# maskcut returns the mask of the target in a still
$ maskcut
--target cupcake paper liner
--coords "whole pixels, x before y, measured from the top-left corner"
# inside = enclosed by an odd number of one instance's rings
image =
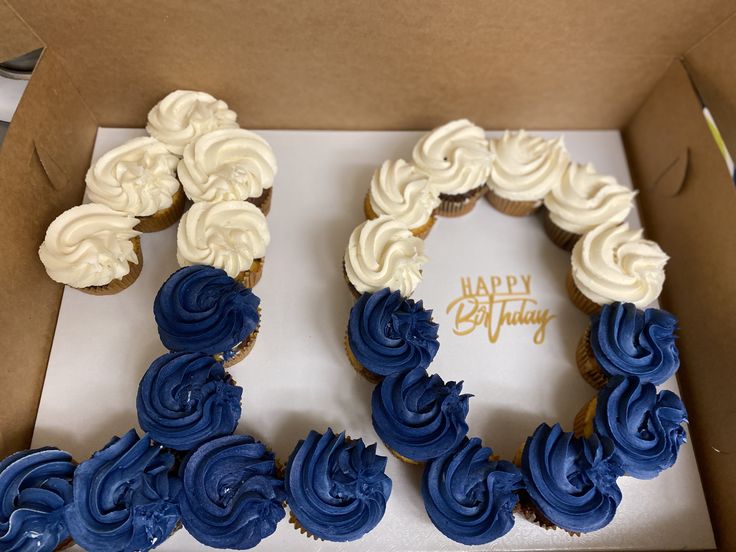
[[[357,373],[371,383],[376,384],[380,382],[382,378],[379,376],[367,370],[357,359],[354,355],[349,344],[347,331],[344,338],[344,347],[349,361],[351,365]]]
[[[388,450],[394,457],[403,462],[410,465],[422,465],[423,462],[416,461],[406,457],[400,454],[393,449],[384,442],[384,444]]]
[[[572,276],[572,271],[570,271],[567,277],[566,286],[569,297],[575,306],[587,315],[595,314],[601,310],[601,306],[587,298],[577,287]]]
[[[593,422],[596,412],[597,402],[597,398],[594,397],[581,409],[575,417],[573,425],[573,430],[576,437],[582,437],[589,438],[593,433]]]
[[[248,198],[246,201],[258,207],[265,216],[269,214],[271,208],[272,198],[272,187],[264,190],[260,196],[255,198]]]
[[[549,211],[545,209],[543,226],[546,234],[553,243],[564,250],[571,252],[576,242],[580,239],[581,235],[564,230],[555,224],[550,217]]]
[[[324,540],[314,535],[304,528],[298,520],[292,511],[290,509],[289,514],[289,523],[293,525],[300,533],[305,535],[310,538],[314,539],[316,541],[322,541]]]
[[[457,217],[462,216],[468,213],[473,209],[484,192],[485,183],[477,188],[471,190],[463,194],[440,194],[441,203],[435,210],[435,214],[439,216],[450,217]]]
[[[528,496],[522,496],[519,503],[521,513],[527,520],[540,526],[546,530],[555,530],[559,528],[558,526],[545,517],[543,513],[536,507]],[[569,531],[565,530],[570,536],[577,537],[581,536],[580,532]]]
[[[152,215],[148,216],[137,217],[139,222],[134,229],[144,233],[156,232],[164,229],[176,223],[181,217],[184,211],[185,203],[185,194],[181,186],[172,197],[172,205],[167,208],[160,210]]]
[[[425,240],[436,221],[436,218],[433,213],[429,218],[426,223],[425,223],[419,227],[410,229],[413,235]],[[371,220],[378,218],[378,216],[373,209],[370,200],[370,192],[368,192],[365,197],[363,206],[366,219]]]
[[[240,282],[248,288],[253,288],[260,281],[265,263],[265,257],[260,259],[255,259],[248,270],[240,273],[234,278]]]
[[[589,325],[579,342],[576,351],[576,360],[577,366],[584,380],[596,389],[600,389],[606,385],[608,379],[595,358],[590,342],[590,334],[591,330]]]
[[[495,209],[504,214],[512,216],[521,217],[529,215],[535,212],[541,206],[541,201],[517,201],[504,198],[495,193],[492,189],[488,188],[485,197]]]
[[[228,368],[245,359],[252,350],[254,346],[260,330],[260,321],[258,326],[241,342],[232,349],[235,353],[235,355],[224,361],[222,353],[214,356],[216,360],[223,363],[224,368]],[[258,308],[259,317],[260,319],[261,311],[261,307]]]
[[[138,263],[129,262],[129,272],[120,279],[114,280],[108,284],[100,286],[90,286],[82,288],[76,288],[83,292],[93,295],[111,295],[121,291],[133,284],[138,277],[141,271],[143,263],[143,256],[141,246],[140,236],[136,236],[131,239],[136,255],[138,259]]]

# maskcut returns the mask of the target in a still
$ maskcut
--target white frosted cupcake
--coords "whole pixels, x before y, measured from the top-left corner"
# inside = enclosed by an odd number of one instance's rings
[[[242,129],[224,129],[213,131],[202,135],[184,149],[183,157],[178,166],[178,174],[187,196],[195,202],[215,202],[231,200],[246,200],[254,204],[267,214],[270,208],[271,193],[274,177],[277,171],[276,159],[270,146],[264,139],[252,132]]]
[[[143,263],[139,234],[134,228],[139,223],[137,219],[128,214],[115,211],[106,206],[92,203],[71,208],[60,215],[49,225],[44,240],[39,249],[39,256],[48,274],[53,280],[95,295],[106,295],[116,293],[131,285],[139,275]]]
[[[177,235],[177,258],[180,266],[199,265],[207,265],[222,269],[230,276],[242,282],[249,288],[253,288],[260,278],[265,260],[266,248],[270,241],[270,236],[265,217],[261,211],[251,203],[236,200],[212,203],[206,202],[198,202],[193,204],[180,220]]]
[[[555,140],[547,140],[529,134],[525,131],[511,132],[507,130],[501,138],[491,141],[490,146],[493,160],[488,185],[487,199],[500,212],[514,216],[525,216],[531,214],[541,205],[544,198],[555,186],[559,185],[563,174],[569,163],[569,158],[561,137]]]
[[[181,156],[186,146],[204,133],[223,128],[238,128],[236,113],[228,108],[225,102],[203,92],[183,90],[177,90],[169,94],[151,109],[148,115],[148,123],[145,129],[149,134],[163,143],[171,153]]]
[[[184,195],[175,174],[178,158],[169,152],[161,142],[151,137],[139,137],[131,140],[111,150],[98,159],[89,169],[85,177],[87,197],[93,202],[105,205],[115,210],[137,217],[140,221],[136,229],[142,232],[152,232],[166,228],[178,220],[184,209]]]

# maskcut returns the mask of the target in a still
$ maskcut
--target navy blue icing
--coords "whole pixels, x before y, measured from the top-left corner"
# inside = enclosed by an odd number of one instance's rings
[[[684,405],[678,396],[666,389],[658,393],[654,385],[649,383],[641,384],[637,377],[626,378],[619,376],[609,380],[608,384],[599,392],[593,430],[599,435],[611,439],[615,446],[614,460],[620,464],[627,475],[642,479],[650,479],[655,477],[663,470],[675,464],[680,446],[686,441],[686,432],[682,424],[687,422],[687,413]]]
[[[180,269],[170,276],[157,293],[154,303],[154,314],[162,343],[171,351],[198,352],[214,355],[223,353],[225,361],[234,355],[233,348],[246,339],[258,326],[260,319],[258,311],[260,300],[251,290],[227,275],[223,270],[207,266],[196,265]]]
[[[51,552],[70,537],[63,516],[63,508],[72,501],[72,478],[75,466],[69,454],[56,448],[47,447],[15,453],[0,462],[0,552]]]
[[[175,462],[173,455],[152,444],[149,435],[139,438],[135,430],[132,429],[121,437],[115,437],[101,450],[94,453],[90,459],[80,464],[75,472],[73,480],[73,502],[65,508],[65,519],[71,535],[75,542],[87,550],[113,550],[121,552],[147,551],[159,545],[167,539],[173,531],[179,519],[179,511],[177,502],[180,485],[178,477],[169,474]]]
[[[276,476],[276,465],[273,454],[263,444],[246,435],[234,435],[217,439],[204,444],[188,457],[181,469],[183,488],[180,498],[180,504],[183,526],[200,542],[210,547],[242,550],[252,548],[275,531],[277,524],[285,515],[284,504],[286,497],[283,481]]]
[[[322,540],[344,542],[359,539],[374,528],[383,517],[392,486],[390,478],[384,473],[387,459],[376,454],[376,445],[365,446],[362,439],[346,439],[344,432],[336,435],[329,428],[323,435],[312,430],[304,440],[299,441],[288,461],[285,478],[288,505],[299,524],[308,532]]]
[[[391,292],[387,287],[372,294],[364,293],[351,309],[348,325],[348,341],[350,349],[362,366],[372,373],[383,376],[416,368],[427,368],[439,349],[438,334],[438,325],[431,320],[432,310],[425,310],[421,301],[416,302],[403,298],[398,291]]]
[[[173,449],[182,451],[195,448],[206,441],[218,437],[233,434],[241,414],[241,404],[242,388],[234,384],[231,377],[225,372],[223,365],[212,357],[201,353],[179,353],[166,353],[151,364],[140,383],[137,398],[137,408],[139,424],[156,442]]]
[[[375,388],[372,397],[372,415],[373,425],[377,433],[387,446],[399,454],[414,461],[421,462],[440,456],[455,449],[467,434],[468,428],[466,421],[469,409],[469,399],[471,395],[461,394],[462,382],[457,383],[453,382],[444,383],[439,375],[428,376],[424,369],[419,368],[406,372],[394,373],[384,378]]]
[[[448,538],[465,545],[475,545],[488,543],[506,534],[514,525],[513,510],[519,499],[517,493],[522,487],[522,475],[511,462],[491,460],[492,450],[482,446],[480,439],[473,438],[465,441],[458,449],[428,463],[425,469],[422,481],[422,493],[426,510],[433,524]]]
[[[670,378],[679,368],[679,353],[675,344],[677,324],[677,319],[671,314],[662,310],[651,308],[642,312],[630,303],[614,303],[603,306],[601,312],[592,316],[590,342],[595,358],[603,371],[610,376],[637,376],[645,383],[649,382],[658,385]]]
[[[594,434],[588,439],[574,437],[573,433],[563,432],[558,423],[551,427],[542,423],[526,441],[522,455],[522,471],[526,490],[531,500],[547,520],[564,529],[573,532],[591,532],[606,526],[613,518],[622,496],[616,480],[624,472],[613,459],[614,445],[609,439]]]

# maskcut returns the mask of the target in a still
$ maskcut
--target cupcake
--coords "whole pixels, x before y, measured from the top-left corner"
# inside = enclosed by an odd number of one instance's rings
[[[637,192],[619,184],[613,176],[605,176],[596,172],[591,164],[585,165],[570,163],[562,176],[560,184],[552,188],[544,198],[545,212],[545,231],[552,241],[561,248],[571,251],[574,245],[583,234],[603,223],[621,223],[627,218],[633,206],[633,202]]]
[[[441,202],[439,195],[429,184],[429,178],[410,164],[400,159],[385,161],[380,169],[376,170],[372,178],[369,191],[365,198],[364,207],[366,218],[370,220],[377,218],[382,215],[388,215],[405,224],[415,236],[425,239],[436,221],[434,212]]]
[[[505,131],[501,139],[491,140],[490,147],[493,161],[488,184],[487,199],[499,212],[514,216],[525,216],[534,212],[541,204],[546,195],[555,187],[559,185],[563,174],[570,160],[561,137],[555,140],[548,140],[528,134],[525,130],[517,132]]]
[[[353,440],[345,437],[344,432],[336,435],[329,428],[323,435],[312,430],[304,440],[300,440],[288,460],[285,473],[285,484],[288,505],[291,511],[291,521],[298,529],[319,540],[343,542],[356,540],[372,530],[382,519],[392,486],[390,478],[384,473],[387,459],[376,454],[376,445],[365,446],[362,439]]]
[[[460,216],[470,212],[484,192],[490,169],[490,154],[484,130],[465,119],[450,122],[433,130],[422,137],[413,149],[413,160],[416,167],[429,176],[430,186],[438,194],[441,202],[435,213],[445,216]]]
[[[182,160],[178,164],[178,174],[187,196],[195,202],[216,202],[234,200],[246,200],[259,207],[265,215],[270,209],[272,185],[277,169],[276,159],[270,146],[264,139],[252,132],[242,129],[221,129],[204,134],[185,147]]]
[[[46,447],[14,453],[0,462],[0,551],[25,551],[52,552],[72,545],[63,514],[64,509],[72,500],[72,481],[75,465],[69,454],[56,448]]]
[[[121,437],[115,437],[101,450],[94,453],[91,458],[78,466],[73,476],[73,501],[65,509],[65,519],[71,535],[75,542],[87,550],[114,550],[122,552],[147,551],[159,545],[171,535],[179,521],[179,510],[176,502],[181,486],[178,478],[170,473],[174,463],[173,455],[152,444],[149,435],[139,438],[135,430],[131,430]]]
[[[165,145],[170,152],[178,156],[182,155],[186,146],[201,135],[214,130],[238,128],[236,113],[228,108],[227,104],[206,93],[186,90],[177,90],[169,94],[153,107],[149,113],[146,131]]]
[[[519,499],[517,493],[522,487],[522,477],[517,468],[509,462],[492,460],[492,449],[482,446],[480,438],[464,439],[459,447],[429,462],[424,471],[421,490],[426,511],[435,527],[446,536],[456,542],[466,545],[486,544],[508,533],[514,524],[513,511]]]
[[[644,383],[652,383],[657,386],[669,379],[679,369],[679,353],[675,343],[677,324],[677,319],[666,311],[653,308],[640,311],[633,304],[616,302],[603,306],[600,313],[593,315],[589,326],[579,343],[576,354],[577,365],[584,379],[597,389],[602,387],[610,377],[619,375],[624,376],[636,376]]]
[[[641,479],[652,479],[662,471],[674,465],[681,445],[686,442],[686,432],[683,424],[687,422],[687,413],[684,405],[677,395],[667,390],[657,392],[653,383],[643,383],[636,377],[615,376],[599,393],[597,397],[582,409],[575,420],[575,433],[579,436],[588,436],[594,433],[613,442],[615,447],[612,458],[624,471],[626,475]]]
[[[60,215],[49,225],[44,240],[39,249],[39,256],[49,276],[55,281],[94,295],[107,295],[116,293],[130,286],[139,276],[143,261],[140,243],[139,232],[134,229],[138,223],[137,219],[128,214],[117,212],[104,205],[86,204],[71,208]]]
[[[410,299],[404,299],[398,291],[391,292],[387,287],[373,293],[364,293],[351,308],[345,342],[348,357],[355,370],[373,383],[379,382],[381,377],[418,368],[424,369],[428,367],[439,349],[438,334],[438,325],[432,321],[432,311],[424,309],[422,301],[415,302]]]
[[[178,158],[171,154],[161,142],[152,137],[140,137],[133,139],[103,155],[90,168],[86,175],[86,195],[92,202],[105,205],[119,212],[130,214],[140,220],[135,229],[144,232],[152,232],[161,230],[175,223],[183,213],[185,202],[184,194],[175,175]]]
[[[183,526],[199,542],[210,547],[243,550],[252,548],[274,532],[278,523],[285,515],[284,503],[286,499],[283,481],[277,477],[274,456],[263,444],[246,435],[231,435],[204,443],[186,459],[181,469],[182,491],[179,496],[179,502]]]
[[[265,258],[266,248],[270,241],[270,235],[265,217],[261,211],[252,204],[244,201],[225,201],[215,203],[197,202],[184,214],[179,224],[177,235],[177,258],[180,266],[207,265],[222,269],[231,277],[241,281],[247,288],[253,288],[261,278]]]
[[[222,436],[231,435],[235,430],[241,414],[241,400],[243,389],[235,384],[232,379],[225,371],[222,364],[206,354],[177,352],[164,354],[153,362],[140,382],[137,397],[137,411],[140,427],[151,436],[154,441],[174,450],[183,451],[194,449],[206,441]]]
[[[259,298],[239,282],[231,278],[222,270],[204,266],[193,266],[180,269],[169,277],[159,290],[154,301],[153,311],[162,343],[171,351],[212,355],[216,360],[224,362],[225,367],[231,366],[246,357],[254,345],[260,323]]]
[[[406,372],[399,372],[387,376],[376,386],[372,395],[372,420],[375,431],[392,453],[404,462],[415,464],[428,461],[453,451],[466,436],[468,429],[466,420],[469,410],[468,402],[471,395],[462,394],[462,382],[444,382],[438,374],[429,376],[424,369],[419,368]]]
[[[602,305],[618,301],[632,303],[638,308],[643,308],[654,302],[660,295],[665,277],[664,268],[668,258],[657,243],[643,238],[641,230],[631,230],[626,222],[621,224],[610,223],[601,225],[586,233],[574,246],[571,257],[571,271],[568,276],[567,285],[568,293],[572,301],[579,309],[588,314],[599,312]]]
[[[424,253],[424,241],[414,235],[406,225],[388,216],[381,216],[376,219],[363,222],[352,232],[344,257],[344,273],[349,287],[356,299],[363,293],[371,293],[385,288],[400,292],[402,296],[409,297],[421,280],[421,267],[428,260]]]

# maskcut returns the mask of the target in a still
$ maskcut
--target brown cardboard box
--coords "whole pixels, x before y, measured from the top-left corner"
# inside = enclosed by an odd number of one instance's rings
[[[736,148],[736,2],[725,0],[588,2],[583,0],[451,2],[260,2],[86,1],[0,0],[0,58],[6,59],[41,46],[46,47],[0,152],[0,185],[6,197],[0,206],[3,231],[0,283],[3,358],[0,367],[0,455],[28,446],[63,288],[48,280],[36,254],[46,227],[58,213],[80,202],[97,126],[144,126],[147,109],[166,93],[177,88],[203,89],[228,100],[247,128],[425,129],[455,117],[467,116],[487,128],[621,128],[647,231],[671,256],[663,303],[680,317],[682,367],[678,377],[691,417],[692,434],[719,549],[736,550],[736,463],[736,413],[732,397],[735,386],[736,272],[736,192],[702,117],[696,89],[705,97],[733,153]]]

